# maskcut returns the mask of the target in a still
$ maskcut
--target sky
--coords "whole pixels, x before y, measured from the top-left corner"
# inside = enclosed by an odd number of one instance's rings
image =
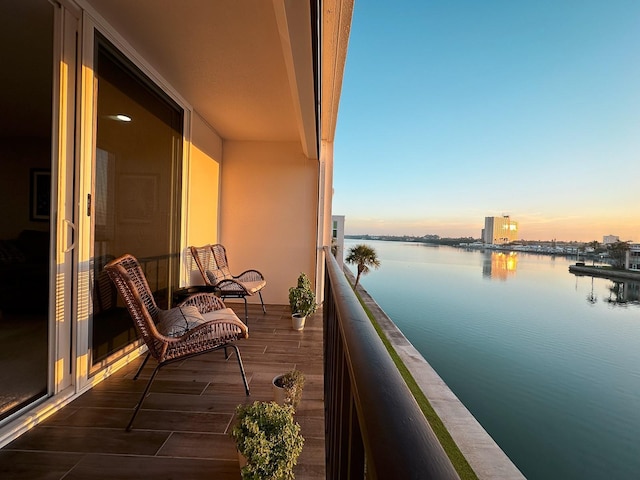
[[[346,234],[402,235],[480,238],[485,217],[508,215],[519,224],[519,236],[525,240],[601,241],[604,235],[618,235],[622,241],[640,242],[640,0],[425,0],[403,1],[355,0],[334,148],[334,180],[333,215],[345,215]]]

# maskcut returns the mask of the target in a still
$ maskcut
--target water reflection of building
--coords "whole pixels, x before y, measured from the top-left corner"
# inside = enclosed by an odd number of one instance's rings
[[[505,280],[510,276],[516,273],[518,257],[516,252],[484,252],[483,273],[483,277],[487,277],[501,280]]]
[[[640,303],[640,283],[633,281],[625,281],[611,280],[611,284],[609,287],[610,294],[608,300],[609,303],[621,304],[632,303]]]

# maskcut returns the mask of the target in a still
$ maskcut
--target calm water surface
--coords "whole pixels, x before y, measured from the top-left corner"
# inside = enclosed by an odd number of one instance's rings
[[[358,243],[365,243],[375,248],[382,265],[361,279],[363,285],[525,475],[528,479],[640,479],[640,305],[637,300],[616,304],[616,288],[625,288],[626,298],[637,298],[639,283],[616,285],[612,280],[573,276],[567,268],[576,261],[563,258],[519,253],[512,255],[396,242],[345,240],[345,250]]]

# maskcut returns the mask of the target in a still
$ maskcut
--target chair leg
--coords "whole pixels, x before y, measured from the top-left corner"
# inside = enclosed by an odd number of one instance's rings
[[[134,377],[134,380],[137,380],[138,377],[144,367],[148,361],[150,357],[150,352],[148,352],[145,358],[139,367]]]
[[[143,393],[128,424],[125,430],[128,431],[127,432],[131,430],[133,422],[137,415],[142,405],[142,404],[148,393],[152,383],[155,377],[162,365],[163,364],[158,364],[151,376]]]
[[[247,382],[244,368],[239,349],[238,348],[235,344],[229,344],[229,346],[233,348],[235,351],[237,358],[242,377],[244,383],[246,395],[249,396],[250,392],[249,387]]]
[[[267,313],[266,310],[265,306],[261,293],[261,291],[258,291],[261,302],[264,315],[265,314]]]
[[[248,313],[247,300],[246,296],[243,296],[244,303],[245,317],[245,325],[249,326],[248,325]]]
[[[248,313],[247,300],[246,296],[242,296],[242,298],[244,301],[245,318],[245,322],[244,322],[248,327]],[[224,299],[227,297],[223,295],[222,294],[221,298],[224,302]],[[231,297],[233,298],[238,298],[239,296],[240,295],[236,296]],[[264,303],[263,305],[263,311],[264,309]]]

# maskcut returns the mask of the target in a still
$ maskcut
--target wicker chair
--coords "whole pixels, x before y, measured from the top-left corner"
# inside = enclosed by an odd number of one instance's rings
[[[219,244],[197,247],[193,246],[189,247],[195,261],[206,285],[213,287],[222,298],[240,298],[244,299],[245,315],[245,323],[248,323],[247,297],[258,293],[262,305],[263,313],[266,314],[266,310],[262,296],[261,291],[267,284],[263,274],[256,270],[247,270],[236,276],[231,274],[227,259],[225,247]]]
[[[178,307],[168,310],[162,310],[157,306],[139,262],[132,255],[126,254],[106,264],[105,269],[121,295],[126,305],[138,332],[148,347],[148,354],[135,375],[136,379],[151,355],[159,363],[153,372],[125,430],[130,430],[155,377],[162,366],[223,348],[226,356],[228,346],[235,351],[247,396],[250,394],[240,353],[234,342],[239,339],[248,337],[248,328],[221,300],[211,293],[198,293],[181,302]]]

